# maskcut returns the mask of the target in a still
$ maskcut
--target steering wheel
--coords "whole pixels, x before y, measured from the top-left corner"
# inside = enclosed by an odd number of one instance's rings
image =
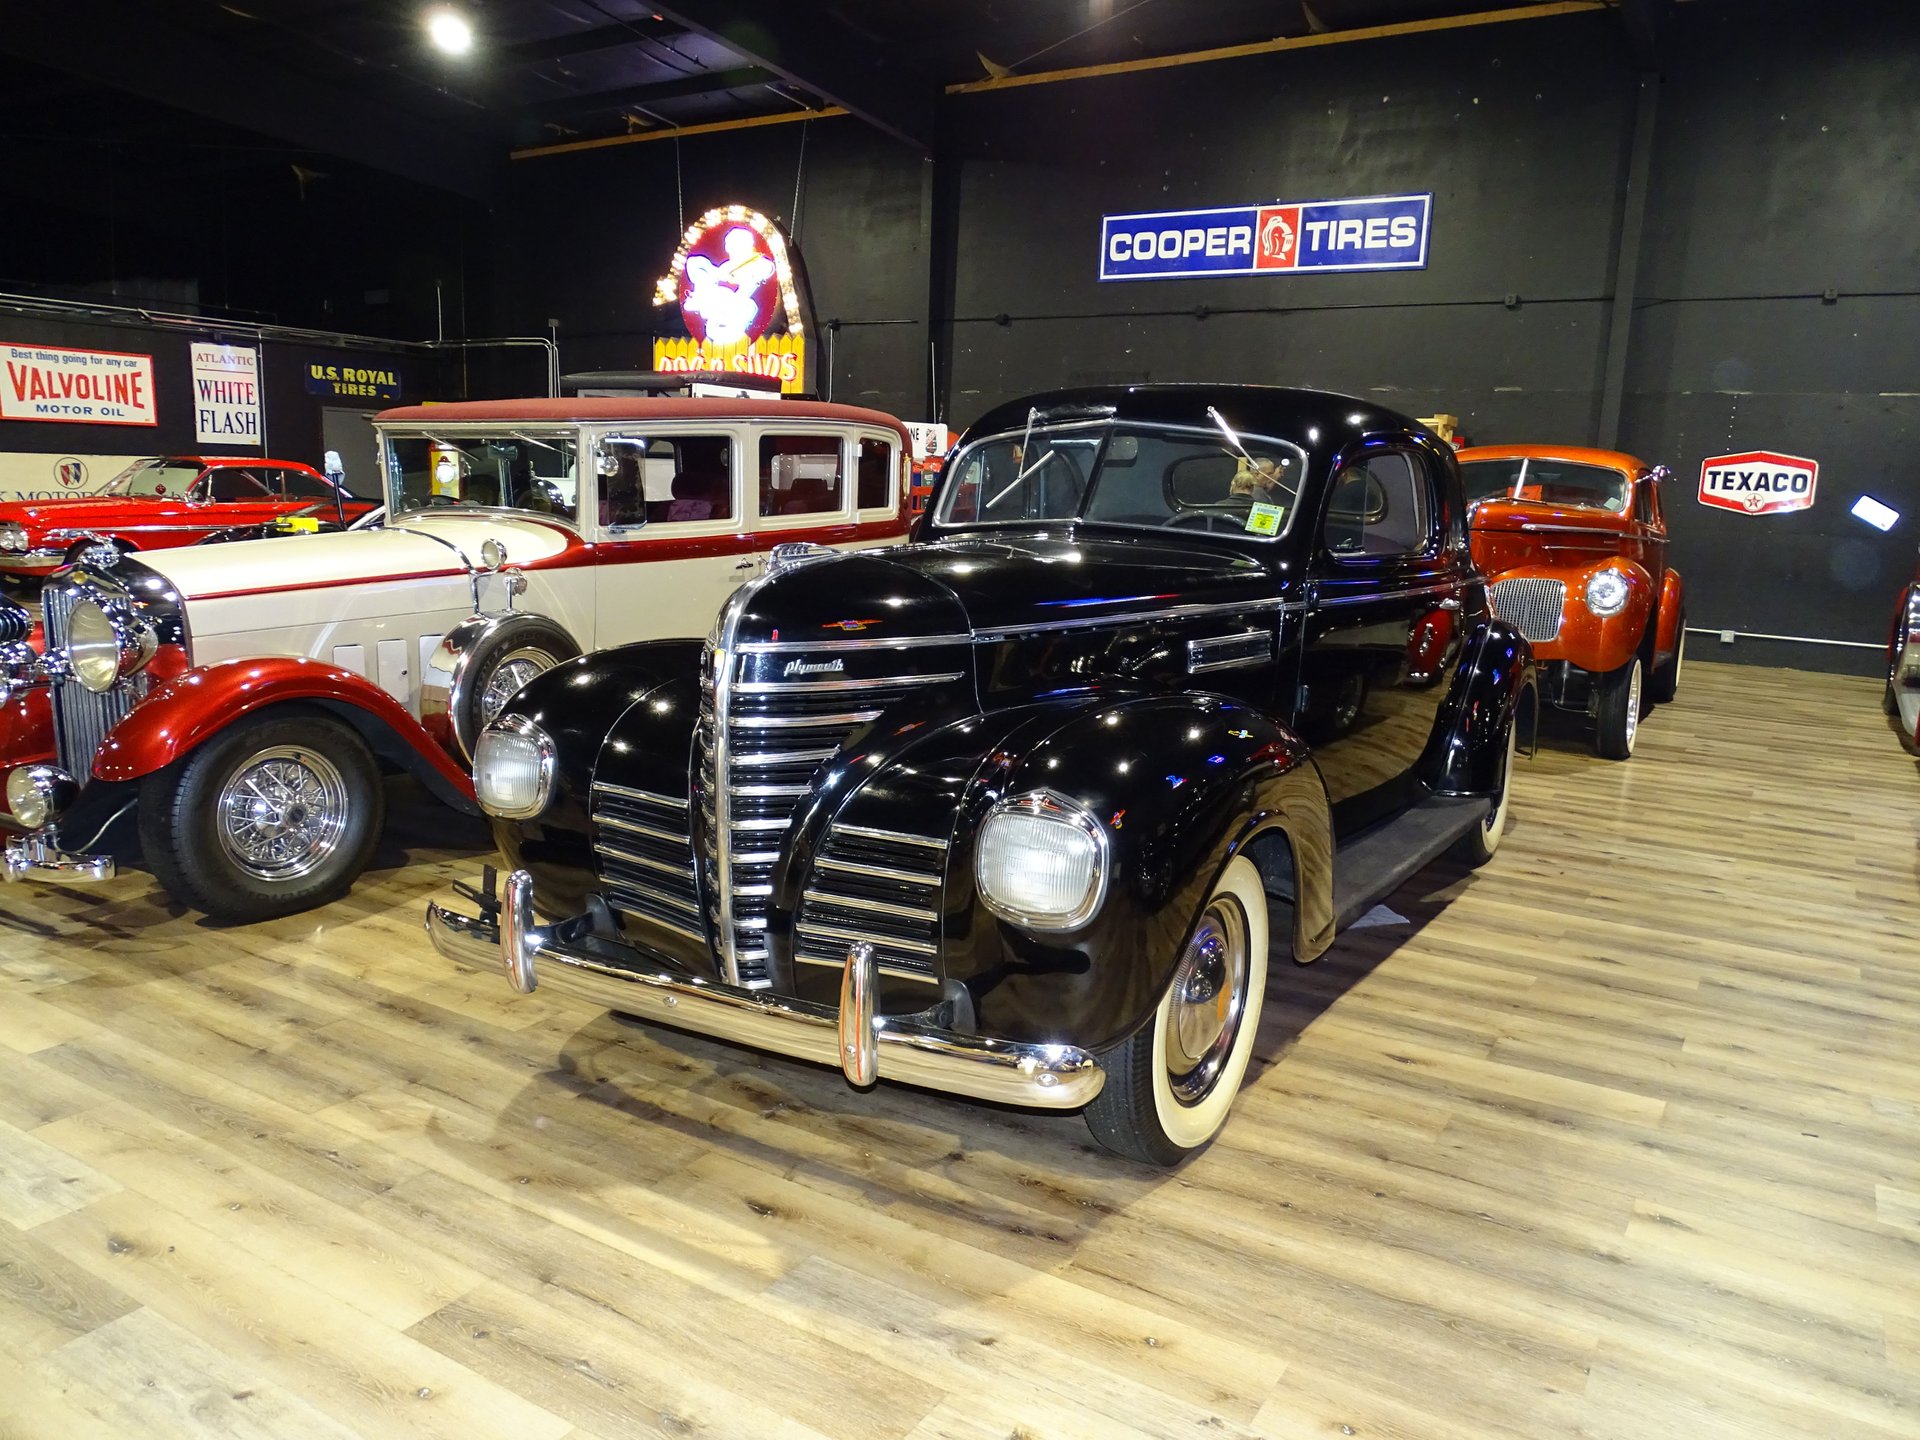
[[[1203,509],[1181,511],[1162,522],[1162,528],[1192,528],[1208,533],[1243,533],[1244,521],[1237,513]]]
[[[425,501],[428,508],[443,508],[456,507],[462,505],[463,501],[456,497],[431,492]]]

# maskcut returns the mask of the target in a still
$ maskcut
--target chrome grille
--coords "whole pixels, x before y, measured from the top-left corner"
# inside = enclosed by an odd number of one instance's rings
[[[823,762],[833,758],[846,738],[901,698],[924,687],[959,679],[959,673],[837,680],[750,683],[737,679],[746,663],[735,655],[716,663],[711,651],[703,665],[703,687],[694,751],[708,852],[701,856],[709,916],[739,984],[757,988],[771,984],[767,931],[773,875],[795,807]],[[724,726],[716,724],[716,692],[724,693]]]
[[[795,924],[795,962],[841,968],[851,943],[870,942],[882,972],[933,981],[940,937],[939,901],[948,845],[947,839],[847,825],[834,825],[820,851]]]
[[[107,735],[147,692],[150,676],[140,674],[123,681],[105,694],[95,694],[71,677],[54,681],[51,690],[58,763],[62,769],[83,780],[92,773],[93,759]],[[41,601],[47,654],[65,650],[69,642],[70,616],[83,594],[71,586],[51,582],[43,587]]]
[[[702,944],[706,943],[694,882],[688,800],[604,782],[595,782],[590,790],[596,872],[608,904],[617,911],[645,919]]]
[[[1520,577],[1497,581],[1490,588],[1493,605],[1500,618],[1515,626],[1528,641],[1552,641],[1559,635],[1565,606],[1566,586],[1564,582],[1540,577]]]

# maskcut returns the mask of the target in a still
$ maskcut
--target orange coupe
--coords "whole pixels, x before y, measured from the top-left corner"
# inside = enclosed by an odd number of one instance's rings
[[[1685,629],[1682,577],[1668,564],[1668,539],[1658,484],[1671,473],[1621,452],[1573,447],[1517,445],[1468,447],[1457,454],[1469,508],[1472,558],[1489,580],[1495,610],[1529,640],[1540,668],[1543,701],[1595,719],[1597,752],[1615,760],[1631,756],[1640,721],[1651,705],[1674,698],[1683,660]]]

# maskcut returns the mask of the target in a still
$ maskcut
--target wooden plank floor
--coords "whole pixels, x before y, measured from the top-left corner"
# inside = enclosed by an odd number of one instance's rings
[[[1912,1437],[1920,1434],[1920,775],[1880,718],[1871,681],[1697,664],[1628,765],[1602,763],[1566,734],[1524,768],[1506,849],[1477,876],[1435,868],[1391,901],[1409,922],[1352,932],[1318,966],[1275,973],[1256,1072],[1221,1143],[1176,1174],[1151,1173],[1095,1151],[1076,1117],[1034,1118],[886,1087],[862,1099],[830,1073],[677,1035],[633,1029],[563,1000],[510,1001],[494,977],[448,973],[419,933],[422,902],[476,869],[484,838],[396,787],[403,831],[374,880],[321,915],[226,931],[169,912],[143,876],[93,891],[0,892],[0,1434],[24,1436],[871,1437],[1458,1437]]]

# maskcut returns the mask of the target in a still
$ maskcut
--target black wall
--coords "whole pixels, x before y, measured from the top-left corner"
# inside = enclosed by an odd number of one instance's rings
[[[667,269],[684,227],[713,205],[740,203],[780,219],[797,242],[810,279],[820,329],[808,343],[817,348],[816,387],[836,400],[873,405],[912,420],[928,416],[930,166],[903,146],[851,120],[827,119],[694,138],[617,146],[519,162],[510,176],[509,200],[496,217],[499,237],[496,326],[503,331],[535,334],[556,319],[565,369],[649,368],[654,334],[679,334],[678,318],[652,306],[654,283]]]
[[[947,104],[941,219],[950,225],[948,412],[957,425],[1006,398],[1063,382],[1236,380],[1312,385],[1372,395],[1411,414],[1457,413],[1472,440],[1592,443],[1597,434],[1639,72],[1617,14],[1592,13],[959,97]],[[1804,0],[1704,0],[1677,7],[1662,64],[1648,211],[1620,445],[1677,472],[1668,502],[1695,626],[1883,642],[1895,583],[1910,571],[1920,520],[1920,476],[1910,459],[1920,405],[1913,355],[1920,287],[1920,18],[1910,4],[1835,5]],[[1428,190],[1435,195],[1430,265],[1422,272],[1100,284],[1097,279],[1101,214]],[[1694,498],[1702,459],[1757,447],[1819,459],[1819,501],[1811,514],[1753,519],[1704,509]],[[1874,669],[1873,652],[1747,641],[1709,648],[1734,658]],[[1908,516],[1885,537],[1846,514],[1865,490]]]

